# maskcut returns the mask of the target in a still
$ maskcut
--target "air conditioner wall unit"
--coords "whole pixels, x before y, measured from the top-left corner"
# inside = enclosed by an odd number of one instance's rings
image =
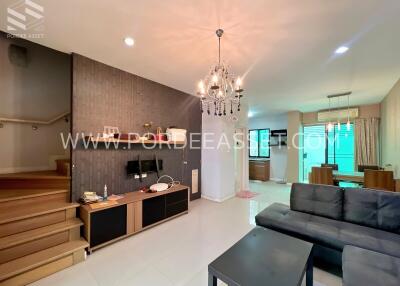
[[[342,109],[327,111],[322,111],[318,112],[317,116],[318,118],[318,122],[326,122],[340,120],[347,120],[347,118],[354,119],[359,117],[359,108],[357,107],[358,108]]]

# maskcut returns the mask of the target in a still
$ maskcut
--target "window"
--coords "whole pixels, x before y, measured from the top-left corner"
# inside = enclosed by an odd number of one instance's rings
[[[252,157],[265,158],[269,158],[270,156],[270,129],[256,129],[254,130],[250,130],[249,133],[249,156]]]

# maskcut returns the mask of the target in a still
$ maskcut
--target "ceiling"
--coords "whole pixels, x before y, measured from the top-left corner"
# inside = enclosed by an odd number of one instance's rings
[[[210,67],[217,59],[217,41],[215,31],[219,26],[226,31],[222,40],[222,57],[236,74],[244,76],[245,95],[251,111],[255,116],[280,113],[291,110],[310,111],[327,108],[326,95],[346,91],[354,91],[349,102],[353,105],[380,102],[400,77],[400,39],[399,35],[400,19],[400,0],[254,0],[250,1],[228,0],[224,1],[200,0],[148,0],[144,1],[74,0],[63,1],[45,0],[33,0],[44,7],[44,38],[33,41],[61,51],[78,53],[102,62],[189,93],[194,94],[197,83],[206,74]],[[334,55],[334,51],[343,44],[350,47],[349,52],[341,56]],[[123,42],[124,36],[132,36],[135,40],[135,46],[129,49]],[[1,0],[1,11],[6,11],[6,7],[17,0]],[[6,12],[1,12],[1,30],[6,30]],[[339,104],[347,105],[346,101]]]

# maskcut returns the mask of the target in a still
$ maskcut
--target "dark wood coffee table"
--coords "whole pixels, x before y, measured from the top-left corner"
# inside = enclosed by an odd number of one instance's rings
[[[216,286],[219,279],[229,285],[254,286],[262,285],[277,286],[290,286],[301,285],[301,284],[306,273],[306,285],[309,286],[313,285],[313,269],[312,252],[313,244],[275,231],[260,227],[256,227],[224,253],[211,263],[208,267],[209,276],[208,281],[208,286]]]

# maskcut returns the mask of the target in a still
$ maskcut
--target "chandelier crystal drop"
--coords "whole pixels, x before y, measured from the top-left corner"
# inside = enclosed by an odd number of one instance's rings
[[[206,111],[210,116],[212,108],[214,116],[231,115],[240,111],[240,103],[243,96],[242,79],[239,77],[234,77],[228,69],[228,67],[221,62],[221,38],[224,32],[221,28],[216,31],[218,39],[218,63],[212,67],[208,75],[204,79],[199,82],[197,94],[200,96],[201,100],[200,104],[202,113]]]

